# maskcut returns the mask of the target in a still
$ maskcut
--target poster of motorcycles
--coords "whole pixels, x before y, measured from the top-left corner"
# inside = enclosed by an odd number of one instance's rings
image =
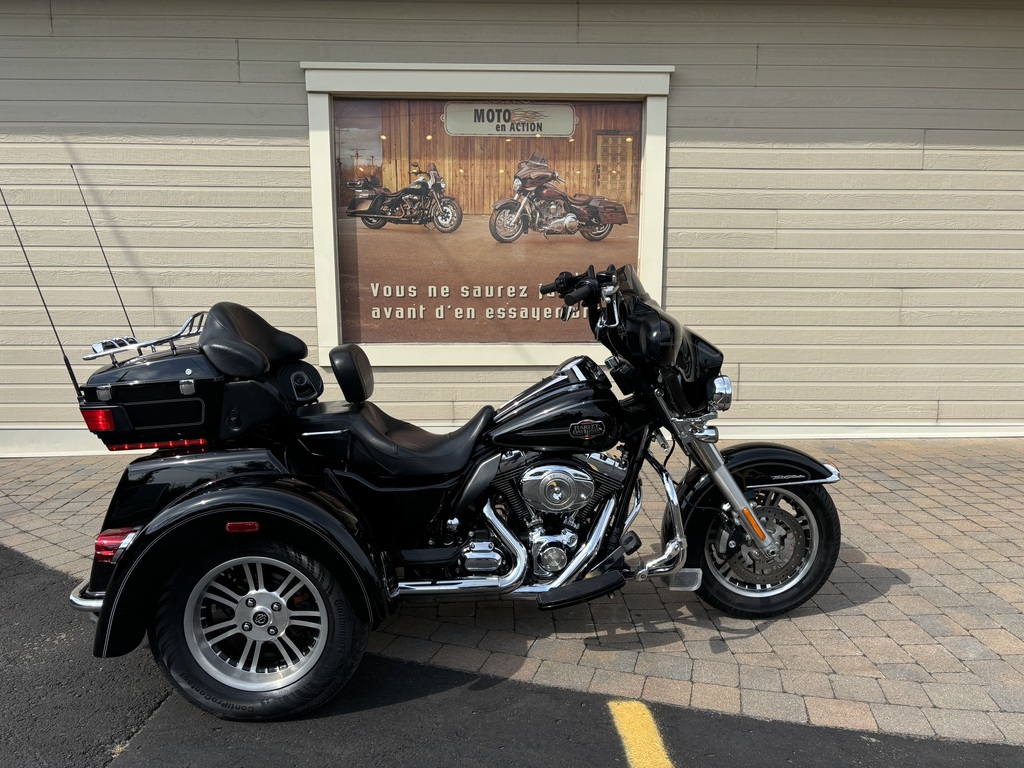
[[[337,98],[333,104],[342,338],[363,343],[528,343],[578,340],[578,329],[558,321],[559,303],[540,297],[538,285],[564,269],[579,273],[592,264],[600,269],[612,264],[637,266],[642,104],[638,102],[588,102],[460,101],[397,99],[377,100]]]

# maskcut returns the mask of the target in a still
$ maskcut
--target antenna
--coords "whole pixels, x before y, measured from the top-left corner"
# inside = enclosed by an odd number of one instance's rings
[[[76,397],[82,397],[82,391],[64,349],[55,324],[44,298],[42,291],[19,232],[2,188],[0,186],[0,195],[15,233],[19,245],[23,253],[34,283],[55,336],[68,372],[76,391]]]
[[[113,274],[97,229],[73,164],[70,166],[91,225],[109,274],[116,293],[125,315],[128,326],[132,336],[134,337],[135,333],[122,297]]]

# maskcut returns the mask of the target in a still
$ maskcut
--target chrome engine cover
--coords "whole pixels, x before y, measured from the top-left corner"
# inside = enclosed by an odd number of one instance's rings
[[[570,514],[581,509],[589,503],[594,494],[595,484],[591,476],[582,470],[562,465],[542,465],[526,471],[520,481],[520,489],[527,504],[538,514]]]

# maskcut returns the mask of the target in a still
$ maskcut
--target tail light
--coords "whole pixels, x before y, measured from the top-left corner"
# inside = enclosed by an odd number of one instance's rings
[[[202,447],[207,445],[208,441],[204,438],[192,438],[188,439],[174,439],[170,440],[117,444],[108,444],[107,447],[109,451],[132,450],[156,450],[189,447]]]
[[[96,536],[94,560],[100,563],[114,563],[122,551],[128,547],[137,534],[138,528],[125,528],[107,529]]]
[[[82,408],[81,413],[90,432],[100,432],[111,431],[115,429],[115,422],[113,410],[109,408]]]

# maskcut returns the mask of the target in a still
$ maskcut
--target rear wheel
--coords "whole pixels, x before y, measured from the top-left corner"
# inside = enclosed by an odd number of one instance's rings
[[[262,542],[228,552],[214,553],[182,568],[169,582],[173,587],[161,600],[149,637],[155,659],[179,691],[194,704],[222,718],[242,720],[266,720],[302,714],[325,703],[339,691],[359,664],[369,628],[355,613],[341,585],[324,566],[292,547]]]
[[[590,241],[600,241],[608,237],[614,225],[612,224],[606,224],[602,226],[581,227],[579,231],[584,238]]]
[[[362,217],[361,220],[365,226],[371,229],[378,229],[382,228],[386,225],[387,221],[386,219],[378,217]]]
[[[840,545],[840,523],[837,511],[828,493],[820,484],[760,489],[756,491],[757,515],[762,526],[771,532],[779,546],[779,554],[774,558],[767,558],[748,540],[744,530],[733,523],[730,516],[723,513],[707,516],[690,526],[687,534],[690,544],[686,567],[701,567],[703,573],[699,596],[708,603],[728,613],[745,618],[762,618],[790,611],[811,598],[827,580],[836,562]]]

